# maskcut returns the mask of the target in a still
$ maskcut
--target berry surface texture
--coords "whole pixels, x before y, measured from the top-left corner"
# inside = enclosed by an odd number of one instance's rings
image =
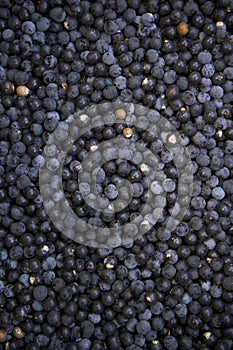
[[[233,0],[0,0],[0,350],[233,350]]]

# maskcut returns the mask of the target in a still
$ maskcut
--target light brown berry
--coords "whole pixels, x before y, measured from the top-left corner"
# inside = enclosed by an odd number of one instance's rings
[[[115,115],[118,120],[122,120],[125,119],[126,115],[126,113],[124,109],[118,109],[115,111]]]
[[[0,342],[5,342],[7,338],[7,333],[4,329],[0,329]]]
[[[25,332],[20,328],[22,327],[16,326],[13,331],[14,336],[18,339],[22,339],[25,335]]]
[[[27,96],[29,93],[29,89],[25,86],[19,86],[16,88],[16,92],[18,96],[23,97]]]
[[[180,22],[177,26],[177,30],[178,34],[183,35],[183,36],[187,34],[189,31],[189,27],[187,23],[185,22]]]
[[[133,132],[132,128],[126,128],[123,130],[123,134],[126,138],[130,138],[132,136]]]

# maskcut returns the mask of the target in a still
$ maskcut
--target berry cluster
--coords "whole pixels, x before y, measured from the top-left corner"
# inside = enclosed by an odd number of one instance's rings
[[[178,349],[225,350],[233,349],[233,258],[232,252],[233,194],[233,107],[233,2],[229,0],[145,0],[80,0],[0,0],[0,262],[0,350],[141,350],[174,350]],[[76,243],[62,235],[49,219],[44,209],[39,186],[39,170],[44,161],[42,153],[49,136],[59,124],[76,111],[104,102],[126,102],[146,106],[166,118],[179,132],[192,160],[195,178],[191,203],[182,222],[169,236],[163,228],[177,197],[177,172],[172,155],[160,139],[151,139],[150,133],[114,124],[92,130],[74,144],[66,159],[63,174],[64,190],[77,215],[85,220],[96,220],[95,215],[85,204],[78,188],[77,172],[90,150],[104,140],[110,140],[116,137],[135,138],[158,156],[166,177],[165,182],[167,205],[154,228],[134,242],[118,248],[97,249]],[[99,223],[108,226],[120,225],[137,215],[146,196],[146,180],[140,168],[129,162],[108,161],[102,168],[103,181],[98,184],[98,192],[111,201],[118,197],[117,183],[123,178],[131,181],[136,194],[126,211],[120,212],[115,219],[109,215],[102,215]],[[126,111],[120,110],[116,112],[117,119],[124,120]]]

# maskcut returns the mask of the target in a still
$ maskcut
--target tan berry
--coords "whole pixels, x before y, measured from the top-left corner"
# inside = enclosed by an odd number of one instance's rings
[[[0,329],[0,342],[5,342],[7,337],[7,333],[4,329]]]
[[[187,23],[185,22],[180,22],[177,26],[177,30],[178,34],[183,35],[183,36],[187,34],[189,31],[189,27]]]
[[[126,113],[124,109],[117,109],[115,112],[116,117],[118,120],[122,120],[125,119],[126,115]]]
[[[16,92],[18,96],[23,97],[27,96],[29,93],[29,89],[25,86],[19,86],[16,88]]]
[[[22,339],[25,335],[25,332],[20,328],[22,327],[16,326],[13,331],[14,336],[18,339]]]
[[[130,138],[132,136],[133,132],[132,128],[126,128],[123,130],[123,134],[126,138]]]

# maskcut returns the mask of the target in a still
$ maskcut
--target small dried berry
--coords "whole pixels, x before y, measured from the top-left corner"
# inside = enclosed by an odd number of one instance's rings
[[[177,26],[177,30],[178,34],[182,35],[183,36],[187,35],[187,34],[189,31],[189,27],[187,23],[185,22],[180,22]]]
[[[118,109],[115,111],[115,115],[118,120],[122,120],[125,119],[126,115],[126,113],[124,109]]]
[[[16,88],[16,92],[18,96],[23,97],[27,96],[29,93],[29,89],[25,86],[19,86]]]
[[[6,330],[2,329],[0,331],[0,342],[5,342],[7,338],[7,334]]]
[[[21,327],[17,326],[16,326],[13,331],[14,336],[18,339],[20,339],[24,338],[25,334],[25,333],[22,329]]]
[[[123,130],[123,134],[126,138],[130,138],[132,136],[133,132],[132,128],[126,128]]]

